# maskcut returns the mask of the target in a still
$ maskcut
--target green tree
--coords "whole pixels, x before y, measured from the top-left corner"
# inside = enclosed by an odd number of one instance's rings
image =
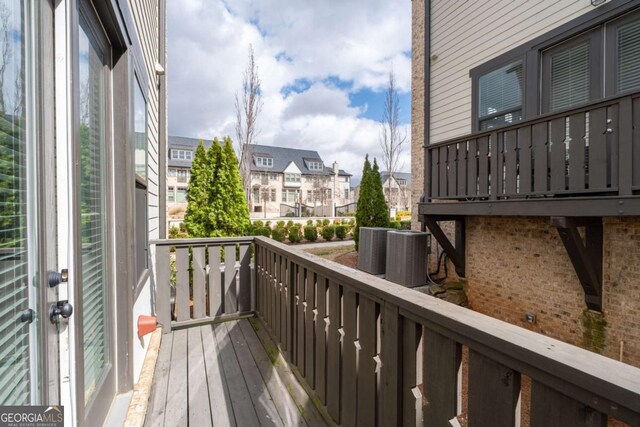
[[[247,234],[250,226],[249,214],[238,168],[238,162],[230,137],[225,137],[222,144],[216,137],[209,149],[205,150],[202,142],[197,148],[191,170],[191,176],[187,198],[189,203],[187,209],[184,222],[190,235],[194,237],[206,237],[239,236]]]
[[[356,222],[353,235],[357,250],[358,248],[360,227],[387,227],[389,219],[382,189],[382,185],[377,163],[374,158],[374,166],[372,167],[367,155],[365,159],[360,187],[360,191],[356,211]]]
[[[195,156],[191,167],[189,184],[187,196],[188,205],[185,215],[184,222],[190,236],[193,237],[206,237],[210,236],[214,226],[210,217],[211,210],[209,204],[209,188],[212,182],[213,172],[216,168],[216,164],[212,164],[209,154],[205,148],[202,140],[195,151]]]

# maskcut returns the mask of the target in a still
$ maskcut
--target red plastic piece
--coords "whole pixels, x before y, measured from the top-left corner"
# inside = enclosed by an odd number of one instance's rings
[[[138,333],[139,339],[146,335],[156,330],[158,325],[156,316],[140,315],[138,318]]]

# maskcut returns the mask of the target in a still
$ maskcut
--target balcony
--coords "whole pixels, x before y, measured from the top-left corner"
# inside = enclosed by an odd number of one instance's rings
[[[612,98],[582,107],[542,116],[497,129],[472,134],[425,147],[425,201],[419,205],[419,214],[425,216],[510,215],[578,217],[625,216],[640,215],[640,97],[640,93]]]
[[[453,417],[462,414],[471,426],[514,426],[522,417],[532,426],[605,425],[609,416],[632,425],[640,425],[640,369],[636,368],[474,312],[261,237],[169,240],[154,241],[157,274],[156,313],[164,329],[146,421],[146,425],[256,425],[256,421],[281,425],[414,425],[424,419],[425,425],[446,426]],[[531,390],[521,394],[521,383],[531,381]],[[172,275],[175,279],[175,301],[171,297]],[[175,247],[175,273],[169,268]]]

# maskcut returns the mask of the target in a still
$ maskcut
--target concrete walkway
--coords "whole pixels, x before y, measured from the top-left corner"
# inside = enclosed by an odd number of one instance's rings
[[[292,245],[292,247],[303,249],[303,250],[320,248],[335,247],[339,247],[346,246],[355,245],[354,240],[343,240],[345,241],[335,240],[337,241],[323,242],[307,243],[303,243],[295,245]]]

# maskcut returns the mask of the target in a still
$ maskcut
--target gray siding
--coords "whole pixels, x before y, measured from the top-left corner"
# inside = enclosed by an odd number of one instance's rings
[[[562,0],[518,1],[496,0],[481,2],[458,0],[433,0],[431,12],[432,38],[430,136],[431,143],[435,143],[471,132],[471,80],[469,76],[469,70],[578,16],[594,9],[589,0]]]

